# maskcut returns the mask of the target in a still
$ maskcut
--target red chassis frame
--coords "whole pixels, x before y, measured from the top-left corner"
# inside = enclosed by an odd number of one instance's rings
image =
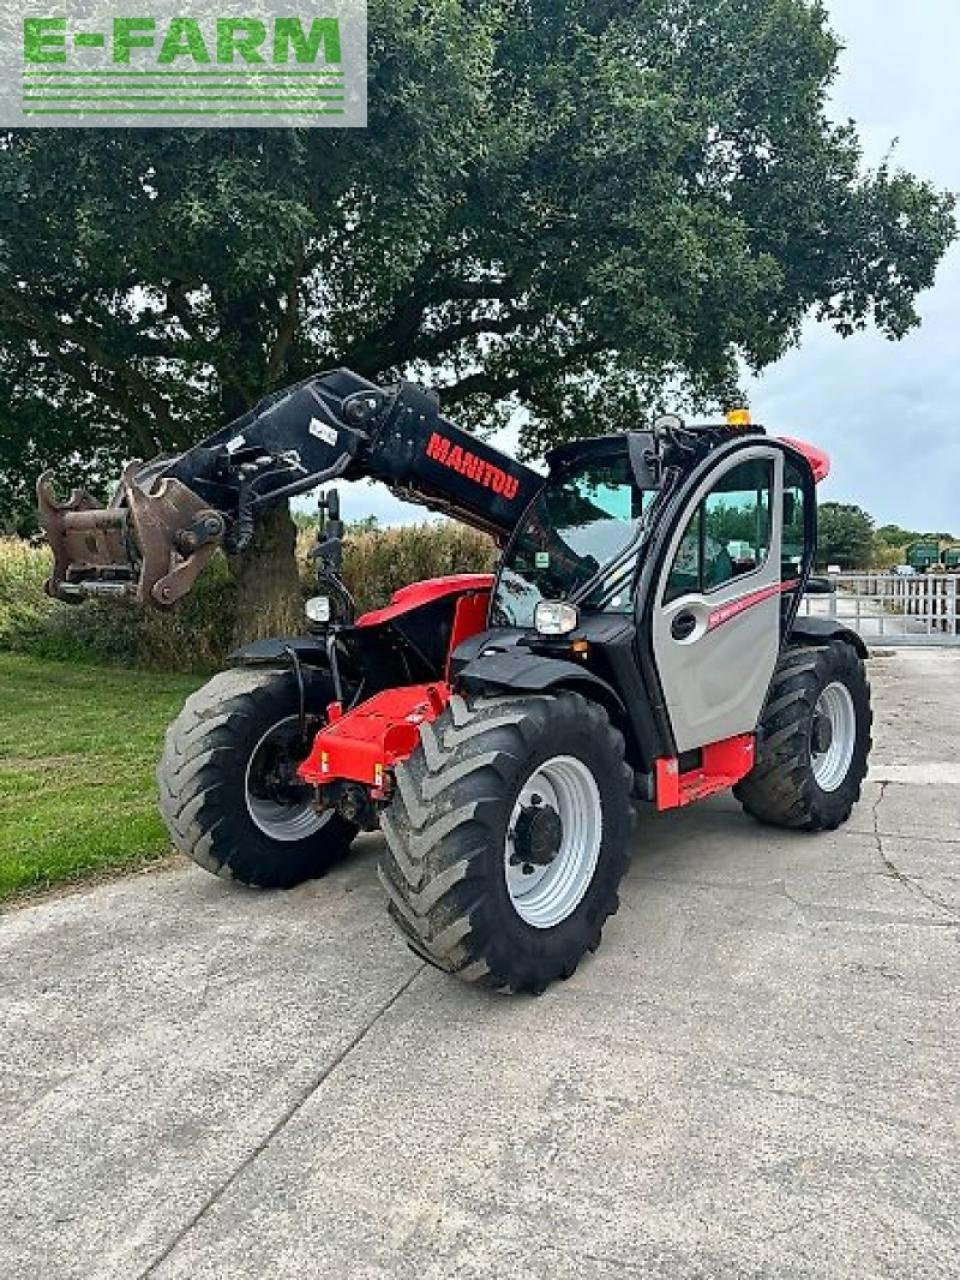
[[[297,772],[302,781],[318,787],[342,780],[369,787],[372,799],[384,798],[390,770],[409,756],[419,743],[421,725],[436,720],[450,701],[452,690],[448,682],[450,656],[462,641],[485,628],[493,575],[475,574],[433,579],[413,584],[395,593],[387,607],[359,617],[356,626],[376,626],[444,596],[457,595],[447,657],[446,680],[399,687],[377,693],[346,713],[337,702],[328,707],[328,723],[315,737],[310,753]],[[679,807],[733,785],[749,772],[754,763],[755,738],[749,733],[703,747],[697,768],[681,773],[676,758],[662,758],[655,761],[655,792],[658,811]]]
[[[328,707],[328,724],[316,735],[310,752],[298,771],[300,779],[317,787],[336,781],[352,781],[372,788],[373,799],[382,797],[386,771],[408,757],[419,742],[419,724],[435,720],[448,704],[452,691],[446,679],[432,683],[398,687],[377,693],[345,713],[337,702]],[[362,627],[378,626],[432,601],[455,594],[456,598],[444,676],[449,676],[450,656],[462,641],[485,628],[493,579],[491,574],[465,574],[420,581],[396,591],[387,607],[362,615],[355,625]]]

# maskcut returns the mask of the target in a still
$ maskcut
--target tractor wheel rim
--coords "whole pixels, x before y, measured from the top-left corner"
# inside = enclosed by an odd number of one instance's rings
[[[821,716],[828,722],[830,730],[829,743],[820,753],[811,746],[811,762],[815,780],[822,791],[831,793],[841,786],[848,774],[853,758],[856,742],[856,714],[852,696],[845,684],[834,682],[825,687],[820,694],[814,709],[814,722]]]
[[[277,722],[261,736],[250,755],[245,772],[244,785],[245,801],[249,815],[258,829],[272,840],[288,843],[304,840],[320,831],[330,818],[332,812],[318,813],[308,801],[284,803],[264,793],[262,773],[269,756],[282,748],[284,740],[293,741],[299,729],[298,716],[289,716]]]
[[[542,763],[525,781],[514,806],[508,826],[504,858],[507,890],[514,909],[527,924],[540,929],[552,928],[564,921],[576,910],[592,882],[598,863],[602,839],[602,804],[598,786],[590,767],[573,756],[556,756]],[[514,831],[523,811],[537,802],[551,806],[559,816],[562,829],[558,848],[549,864],[524,872],[523,865],[518,865]]]

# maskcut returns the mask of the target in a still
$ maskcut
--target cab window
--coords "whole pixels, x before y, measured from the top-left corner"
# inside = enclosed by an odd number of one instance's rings
[[[781,575],[783,582],[797,579],[800,575],[806,538],[805,527],[805,478],[801,465],[789,458],[784,469],[783,519],[781,547]]]
[[[693,513],[682,536],[668,580],[664,603],[691,593],[706,593],[760,568],[766,560],[770,543],[773,482],[773,462],[769,459],[754,459],[737,465],[724,473]]]
[[[636,533],[649,493],[638,488],[628,454],[624,453],[578,461],[550,479],[534,501],[502,563],[494,594],[492,621],[499,626],[532,627],[536,604],[543,599],[563,600],[569,598],[623,551]],[[633,607],[628,578],[619,591],[608,591],[604,583],[580,603],[584,609],[595,608],[602,597],[604,610],[628,613]]]

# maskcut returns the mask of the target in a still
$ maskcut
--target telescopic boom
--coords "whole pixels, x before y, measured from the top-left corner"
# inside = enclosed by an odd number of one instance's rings
[[[168,608],[188,591],[218,546],[233,554],[248,546],[263,508],[336,479],[370,478],[384,483],[396,494],[491,534],[499,543],[505,541],[542,481],[536,472],[442,417],[435,397],[410,382],[383,389],[344,368],[320,374],[264,399],[253,409],[179,456],[128,464],[110,505],[103,507],[86,491],[75,491],[65,504],[55,500],[48,471],[38,481],[39,518],[54,552],[54,569],[45,589],[55,597],[75,602],[94,595],[133,595],[142,603]]]

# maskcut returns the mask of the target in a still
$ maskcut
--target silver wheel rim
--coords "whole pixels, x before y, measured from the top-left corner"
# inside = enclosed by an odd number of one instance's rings
[[[318,813],[308,802],[285,804],[268,797],[254,794],[251,784],[251,775],[258,756],[271,741],[283,735],[290,725],[297,723],[298,717],[290,716],[277,722],[261,736],[250,755],[245,772],[244,785],[245,802],[251,819],[260,831],[271,839],[281,842],[297,842],[316,834],[330,818],[332,812]]]
[[[856,742],[856,715],[852,695],[843,683],[833,682],[823,689],[817,701],[814,711],[814,722],[820,716],[829,722],[831,737],[829,745],[822,753],[811,747],[811,760],[814,777],[822,791],[831,792],[837,789],[845,780],[852,761]]]
[[[527,924],[540,929],[555,927],[571,915],[583,899],[595,874],[602,840],[602,804],[598,786],[589,767],[578,759],[570,756],[556,756],[542,763],[524,783],[512,812],[506,836],[504,857],[507,889],[514,909]],[[534,866],[527,872],[512,860],[516,855],[514,831],[523,809],[533,805],[537,796],[543,805],[551,805],[559,816],[562,828],[560,846],[552,861],[546,866]]]

